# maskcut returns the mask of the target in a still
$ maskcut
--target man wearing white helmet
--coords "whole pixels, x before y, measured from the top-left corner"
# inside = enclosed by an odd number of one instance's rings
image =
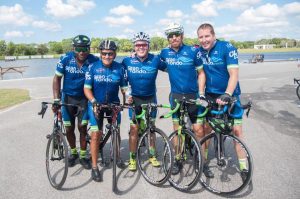
[[[127,78],[132,90],[128,99],[128,103],[133,103],[135,106],[135,113],[140,114],[142,110],[140,105],[150,103],[156,103],[156,86],[155,81],[157,76],[158,70],[162,70],[161,62],[159,57],[149,53],[150,48],[150,39],[149,35],[143,32],[139,32],[134,35],[132,40],[134,47],[135,55],[133,56],[124,58],[122,63],[127,73]],[[130,124],[129,147],[130,155],[130,159],[128,168],[132,171],[136,171],[136,155],[138,136],[138,122],[132,119],[132,111],[133,110],[129,109]],[[150,148],[150,155],[149,162],[155,167],[160,166],[160,162],[156,159],[155,152],[155,148],[154,143]],[[152,113],[152,120],[155,120],[156,115],[156,111]]]
[[[205,80],[205,75],[203,69],[203,64],[199,54],[199,50],[197,48],[183,44],[183,38],[184,30],[181,24],[175,23],[171,23],[165,30],[166,35],[169,43],[169,47],[162,49],[160,54],[161,58],[166,64],[165,66],[167,69],[171,86],[170,101],[171,106],[175,107],[175,99],[180,100],[184,97],[187,99],[197,99],[199,96],[199,94],[204,94],[204,90],[199,90],[199,88],[204,88]],[[192,123],[193,132],[195,132],[195,135],[198,141],[204,136],[204,132],[203,128],[204,118],[200,118],[198,115],[202,114],[202,109],[197,107],[196,105],[190,105],[188,108],[189,117]],[[178,112],[172,115],[173,122],[173,126],[174,130],[177,130],[179,126],[178,121],[179,121]],[[172,172],[173,176],[178,173],[182,167],[180,161],[175,161],[175,163]]]

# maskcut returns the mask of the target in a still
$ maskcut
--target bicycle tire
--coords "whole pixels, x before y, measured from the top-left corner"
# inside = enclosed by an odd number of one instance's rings
[[[113,145],[112,143],[113,151],[113,175],[112,190],[114,193],[117,189],[117,184],[116,173],[117,157],[117,141],[118,143],[117,134],[119,132],[115,132],[118,130],[114,129],[111,131],[113,131],[111,135],[112,137],[112,141]]]
[[[209,191],[218,195],[228,196],[236,194],[242,191],[250,182],[252,178],[253,170],[253,163],[252,156],[248,148],[242,140],[237,137],[233,135],[222,135],[222,142],[224,147],[221,152],[222,156],[222,162],[220,161],[217,165],[217,152],[214,150],[218,149],[213,145],[217,144],[217,136],[214,132],[205,136],[200,142],[201,146],[205,143],[209,143],[207,159],[209,159],[205,162],[215,176],[213,178],[209,178],[204,175],[203,174],[200,180],[201,184]],[[234,143],[239,144],[244,153],[246,157],[246,163],[248,170],[247,174],[242,177],[242,172],[240,171],[238,158],[235,150]]]
[[[56,189],[61,189],[61,188],[65,182],[68,172],[68,146],[65,137],[62,132],[58,131],[60,132],[55,132],[51,134],[48,140],[46,151],[46,169],[48,178],[51,185],[53,187]],[[55,161],[58,165],[56,169],[52,169],[52,162],[54,165]]]
[[[181,131],[181,135],[184,135],[186,139],[184,140],[190,139],[192,143],[188,146],[186,142],[182,143],[184,144],[183,149],[184,150],[179,153],[180,158],[179,160],[176,156],[176,150],[173,149],[173,153],[175,154],[175,161],[179,161],[181,169],[179,173],[174,175],[172,174],[169,179],[169,183],[176,189],[180,191],[186,192],[190,190],[196,185],[199,180],[200,176],[201,178],[203,164],[202,161],[202,152],[200,149],[199,141],[198,143],[194,134],[191,130],[187,129],[184,129]],[[170,143],[174,144],[173,139],[178,135],[178,131],[174,131],[169,137]],[[177,137],[179,138],[179,142],[177,143],[181,143],[181,138]],[[176,144],[180,146],[182,145],[178,144]],[[172,146],[175,147],[177,146]],[[199,155],[194,155],[197,154]]]
[[[142,175],[147,182],[155,186],[159,186],[163,184],[168,180],[170,176],[173,163],[173,155],[171,149],[171,147],[168,136],[159,128],[154,128],[146,132],[140,137],[137,150],[137,161],[139,170]],[[152,136],[153,141],[155,137],[155,156],[160,165],[161,166],[155,166],[151,165],[150,145],[151,141],[149,141],[149,137],[151,140],[151,136]]]
[[[300,99],[300,85],[298,85],[296,89],[296,93],[298,97],[299,101]]]

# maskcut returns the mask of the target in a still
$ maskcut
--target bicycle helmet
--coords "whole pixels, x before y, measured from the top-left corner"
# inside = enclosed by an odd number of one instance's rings
[[[101,50],[111,50],[115,51],[117,50],[117,46],[115,42],[111,40],[104,40],[100,43],[99,48]]]
[[[73,38],[72,43],[73,46],[76,47],[90,47],[91,43],[91,40],[89,39],[90,38],[84,35],[77,35],[77,36]]]
[[[183,26],[177,23],[173,23],[169,24],[165,30],[165,34],[168,36],[170,33],[179,32],[181,34],[185,33],[184,32]]]
[[[148,34],[143,32],[139,32],[135,34],[134,35],[132,39],[132,42],[135,43],[137,41],[145,41],[149,43],[150,43],[150,38]]]

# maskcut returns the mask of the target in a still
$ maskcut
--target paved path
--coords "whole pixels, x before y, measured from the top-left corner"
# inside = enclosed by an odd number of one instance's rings
[[[174,189],[167,184],[160,188],[149,185],[137,172],[133,174],[127,170],[118,170],[118,187],[121,192],[117,195],[111,192],[112,180],[112,169],[103,169],[104,177],[104,183],[95,183],[90,178],[90,171],[83,170],[79,164],[70,169],[64,189],[60,191],[53,189],[48,182],[45,169],[45,152],[46,140],[45,136],[51,129],[51,122],[52,114],[48,112],[43,120],[37,114],[40,108],[40,101],[52,99],[51,84],[52,78],[37,78],[35,79],[9,80],[0,81],[0,88],[24,88],[29,89],[32,100],[11,108],[0,111],[0,160],[0,198],[108,198],[216,198],[216,196],[206,191],[199,185],[190,193],[182,193]],[[254,198],[300,198],[300,177],[299,173],[300,163],[300,114],[299,101],[295,93],[294,77],[300,77],[300,72],[296,62],[283,62],[279,63],[243,64],[240,69],[240,81],[243,94],[243,99],[252,98],[254,105],[249,118],[244,120],[244,130],[247,144],[252,152],[255,167],[253,179],[253,186],[237,197]],[[167,102],[169,90],[168,76],[159,72],[159,77],[157,82],[159,101],[163,103]],[[127,113],[123,113],[122,130],[122,156],[127,159],[128,126]],[[171,132],[171,122],[158,121],[158,126],[166,130],[166,132]]]

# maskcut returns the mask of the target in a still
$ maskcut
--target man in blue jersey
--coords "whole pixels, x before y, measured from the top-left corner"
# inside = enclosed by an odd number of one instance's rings
[[[101,104],[110,103],[119,103],[120,101],[118,95],[119,91],[119,87],[121,87],[121,90],[124,97],[127,86],[125,79],[124,70],[121,64],[114,61],[116,54],[117,47],[114,41],[108,40],[103,40],[99,46],[101,60],[97,61],[90,65],[89,70],[86,74],[86,77],[84,87],[84,92],[89,101],[88,106],[88,114],[90,122],[91,128],[91,143],[90,147],[92,160],[92,170],[91,174],[93,180],[97,182],[102,181],[102,175],[97,167],[97,163],[99,148],[100,139],[103,133],[103,124],[104,114],[108,115],[107,116],[112,114],[111,110],[102,109],[99,114],[96,105],[97,103]],[[120,124],[120,114],[118,117],[118,121]],[[117,165],[123,166],[122,163]],[[112,120],[108,120],[109,124]]]
[[[66,55],[62,56],[57,64],[56,69],[55,75],[53,81],[53,90],[54,102],[58,103],[61,101],[65,103],[72,104],[80,105],[83,109],[77,117],[78,119],[78,129],[80,133],[80,149],[79,156],[76,148],[76,137],[74,132],[75,128],[75,115],[77,111],[75,107],[62,107],[62,116],[64,125],[66,129],[66,135],[71,149],[71,153],[68,160],[69,166],[71,167],[75,165],[76,160],[79,157],[79,161],[86,170],[91,168],[90,162],[88,158],[86,158],[86,146],[87,124],[87,100],[84,94],[83,89],[85,78],[85,73],[88,69],[88,65],[98,60],[98,58],[90,54],[90,47],[91,41],[87,36],[83,35],[78,35],[72,39],[73,51],[66,53]],[[61,92],[61,81],[63,78],[63,87]],[[55,105],[53,107],[53,111],[58,111]]]
[[[218,104],[223,105],[230,101],[231,96],[236,96],[240,104],[239,96],[241,92],[238,80],[239,67],[238,62],[238,56],[237,49],[231,44],[229,42],[217,40],[215,34],[213,26],[210,24],[205,23],[205,24],[200,25],[197,31],[199,41],[201,45],[200,49],[201,57],[203,61],[205,74],[207,79],[206,84],[200,89],[203,90],[205,86],[205,95],[206,97],[216,101]],[[236,150],[239,158],[240,168],[242,172],[247,172],[246,163],[246,158],[244,153],[242,151],[244,150],[239,149],[240,145],[236,145]],[[234,118],[234,124],[233,131],[236,136],[243,139],[242,126],[242,118]],[[205,126],[205,131],[209,132],[213,129],[207,124]],[[239,111],[236,106],[234,111]],[[207,148],[204,155],[207,156]]]
[[[176,23],[172,23],[166,28],[165,33],[168,39],[169,45],[167,48],[163,48],[160,54],[161,58],[166,64],[165,66],[167,69],[171,86],[170,102],[173,107],[175,104],[175,99],[180,100],[184,97],[187,99],[196,99],[199,97],[198,92],[203,93],[203,90],[199,90],[199,88],[202,88],[201,84],[205,85],[205,75],[203,69],[202,61],[199,55],[197,48],[183,44],[183,37],[184,29],[180,24]],[[188,110],[189,116],[192,123],[192,127],[198,141],[204,136],[203,125],[205,119],[197,116],[201,114],[201,108],[199,108],[195,105],[189,105]],[[178,174],[182,166],[179,161],[175,161],[175,163],[172,171],[173,175]],[[178,113],[174,113],[172,117],[173,121],[173,126],[174,130],[177,130],[179,125],[178,122]]]
[[[140,105],[150,103],[157,103],[156,94],[156,85],[155,83],[157,75],[159,69],[162,70],[161,62],[159,57],[149,53],[150,47],[150,39],[149,35],[143,32],[139,32],[134,35],[132,41],[134,46],[134,50],[135,54],[133,57],[125,57],[122,63],[127,73],[127,78],[132,90],[128,99],[128,103],[133,103],[135,106],[135,113],[140,114],[142,110]],[[136,155],[138,136],[138,125],[137,121],[133,120],[132,115],[132,111],[133,110],[129,109],[130,124],[129,147],[130,155],[130,159],[128,169],[132,171],[136,171]],[[157,160],[155,154],[155,145],[150,143],[150,152],[151,156],[149,160],[153,167],[158,167],[161,165]],[[151,116],[154,123],[156,116],[156,111],[153,111]]]

